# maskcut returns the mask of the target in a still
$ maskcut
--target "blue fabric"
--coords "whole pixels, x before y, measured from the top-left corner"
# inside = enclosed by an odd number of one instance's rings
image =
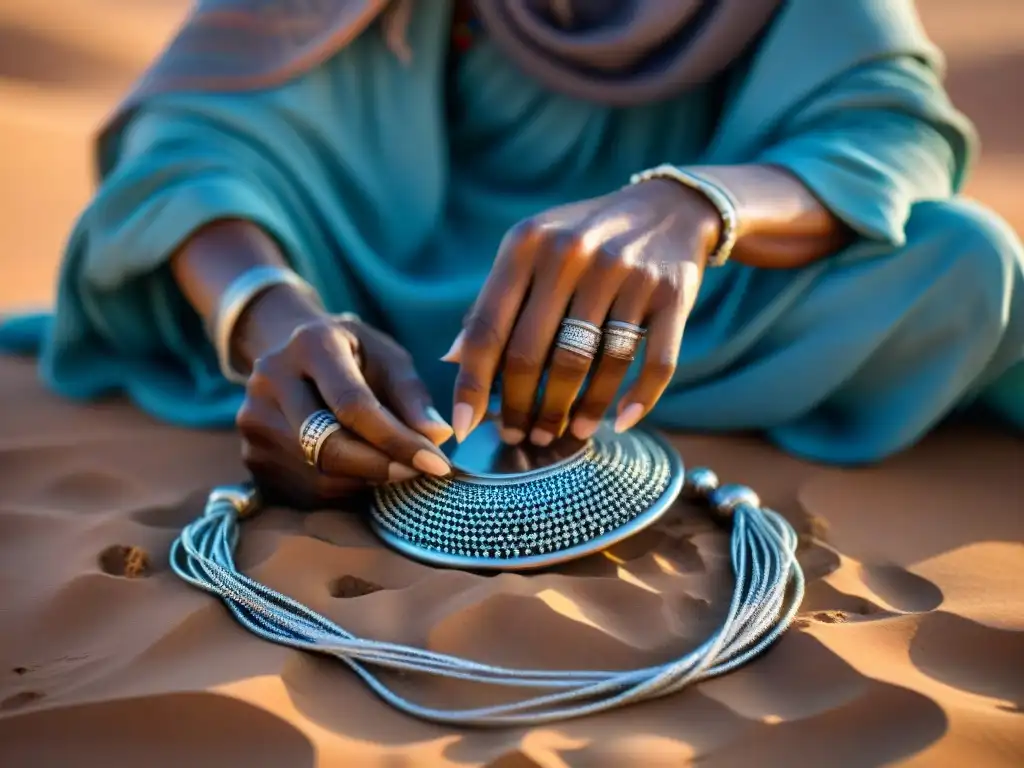
[[[144,104],[104,149],[103,183],[68,241],[54,315],[10,319],[0,329],[0,346],[16,351],[40,351],[43,380],[63,395],[84,400],[120,390],[160,419],[187,426],[228,426],[241,400],[241,390],[221,378],[203,328],[169,276],[167,257],[197,228],[215,219],[244,217],[260,224],[278,240],[292,265],[318,288],[330,309],[355,311],[406,345],[443,412],[449,405],[454,371],[440,361],[488,270],[501,237],[512,224],[550,206],[610,192],[637,170],[664,162],[686,165],[769,163],[790,169],[862,237],[853,246],[805,269],[766,271],[735,264],[709,271],[686,332],[675,380],[650,418],[661,427],[707,430],[760,429],[788,451],[822,461],[852,463],[876,460],[910,444],[951,411],[979,401],[1024,427],[1024,258],[1018,238],[990,212],[955,197],[974,152],[970,125],[950,106],[940,86],[941,60],[917,27],[910,2],[790,0],[755,54],[725,81],[644,108],[616,109],[573,100],[544,90],[483,41],[463,58],[450,85],[445,78],[450,2],[418,3],[409,33],[414,62],[404,67],[374,34],[364,35],[322,67],[276,90],[255,93],[163,95]]]

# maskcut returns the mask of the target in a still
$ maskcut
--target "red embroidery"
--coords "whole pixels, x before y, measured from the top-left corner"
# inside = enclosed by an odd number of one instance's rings
[[[476,40],[480,29],[480,25],[474,14],[470,2],[457,2],[454,10],[451,34],[451,44],[454,49],[460,52],[468,50]]]

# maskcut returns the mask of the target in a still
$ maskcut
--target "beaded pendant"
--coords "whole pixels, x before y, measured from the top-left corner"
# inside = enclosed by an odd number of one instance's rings
[[[405,555],[434,565],[483,570],[525,570],[545,567],[598,552],[650,525],[669,509],[683,486],[683,465],[677,452],[661,438],[638,429],[619,435],[605,425],[585,444],[571,439],[544,453],[523,456],[521,448],[502,444],[495,423],[486,420],[450,457],[457,472],[450,478],[419,477],[404,483],[378,486],[371,509],[371,523],[382,540]]]

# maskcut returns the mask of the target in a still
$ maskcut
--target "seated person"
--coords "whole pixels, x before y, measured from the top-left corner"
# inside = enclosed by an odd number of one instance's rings
[[[453,434],[461,440],[481,422],[498,379],[504,440],[546,445],[565,433],[586,439],[607,415],[621,431],[642,422],[676,430],[758,430],[784,450],[811,460],[847,464],[877,461],[910,445],[955,409],[984,406],[1012,424],[1024,425],[1024,256],[1019,238],[989,210],[957,196],[975,149],[973,130],[942,91],[942,57],[921,31],[912,0],[690,0],[479,0],[470,4],[444,0],[201,0],[178,36],[106,126],[97,147],[102,183],[69,238],[54,316],[11,319],[0,330],[4,348],[40,351],[44,380],[74,399],[121,391],[155,417],[189,427],[238,426],[247,464],[260,483],[298,503],[329,504],[368,484],[451,471],[439,446]]]

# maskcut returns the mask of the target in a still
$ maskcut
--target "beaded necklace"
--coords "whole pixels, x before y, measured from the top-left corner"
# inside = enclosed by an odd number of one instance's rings
[[[804,596],[805,578],[796,556],[798,537],[791,525],[746,486],[721,485],[715,473],[705,467],[685,470],[679,453],[660,437],[638,429],[618,436],[605,427],[586,447],[544,468],[498,476],[460,471],[450,479],[417,480],[379,489],[368,515],[371,527],[396,551],[429,564],[492,571],[544,567],[599,551],[641,530],[666,511],[681,491],[707,507],[713,518],[729,531],[733,591],[720,626],[695,648],[667,662],[634,670],[558,670],[503,667],[386,641],[359,637],[303,604],[239,572],[234,559],[243,520],[260,511],[259,497],[252,485],[216,487],[211,493],[203,514],[185,527],[170,549],[170,568],[187,583],[218,597],[239,622],[258,637],[288,647],[335,657],[346,664],[384,701],[407,714],[438,723],[493,727],[541,724],[592,714],[672,694],[690,685],[736,670],[768,649],[792,623]],[[381,669],[519,689],[523,697],[474,708],[433,709],[406,698],[376,675]]]

